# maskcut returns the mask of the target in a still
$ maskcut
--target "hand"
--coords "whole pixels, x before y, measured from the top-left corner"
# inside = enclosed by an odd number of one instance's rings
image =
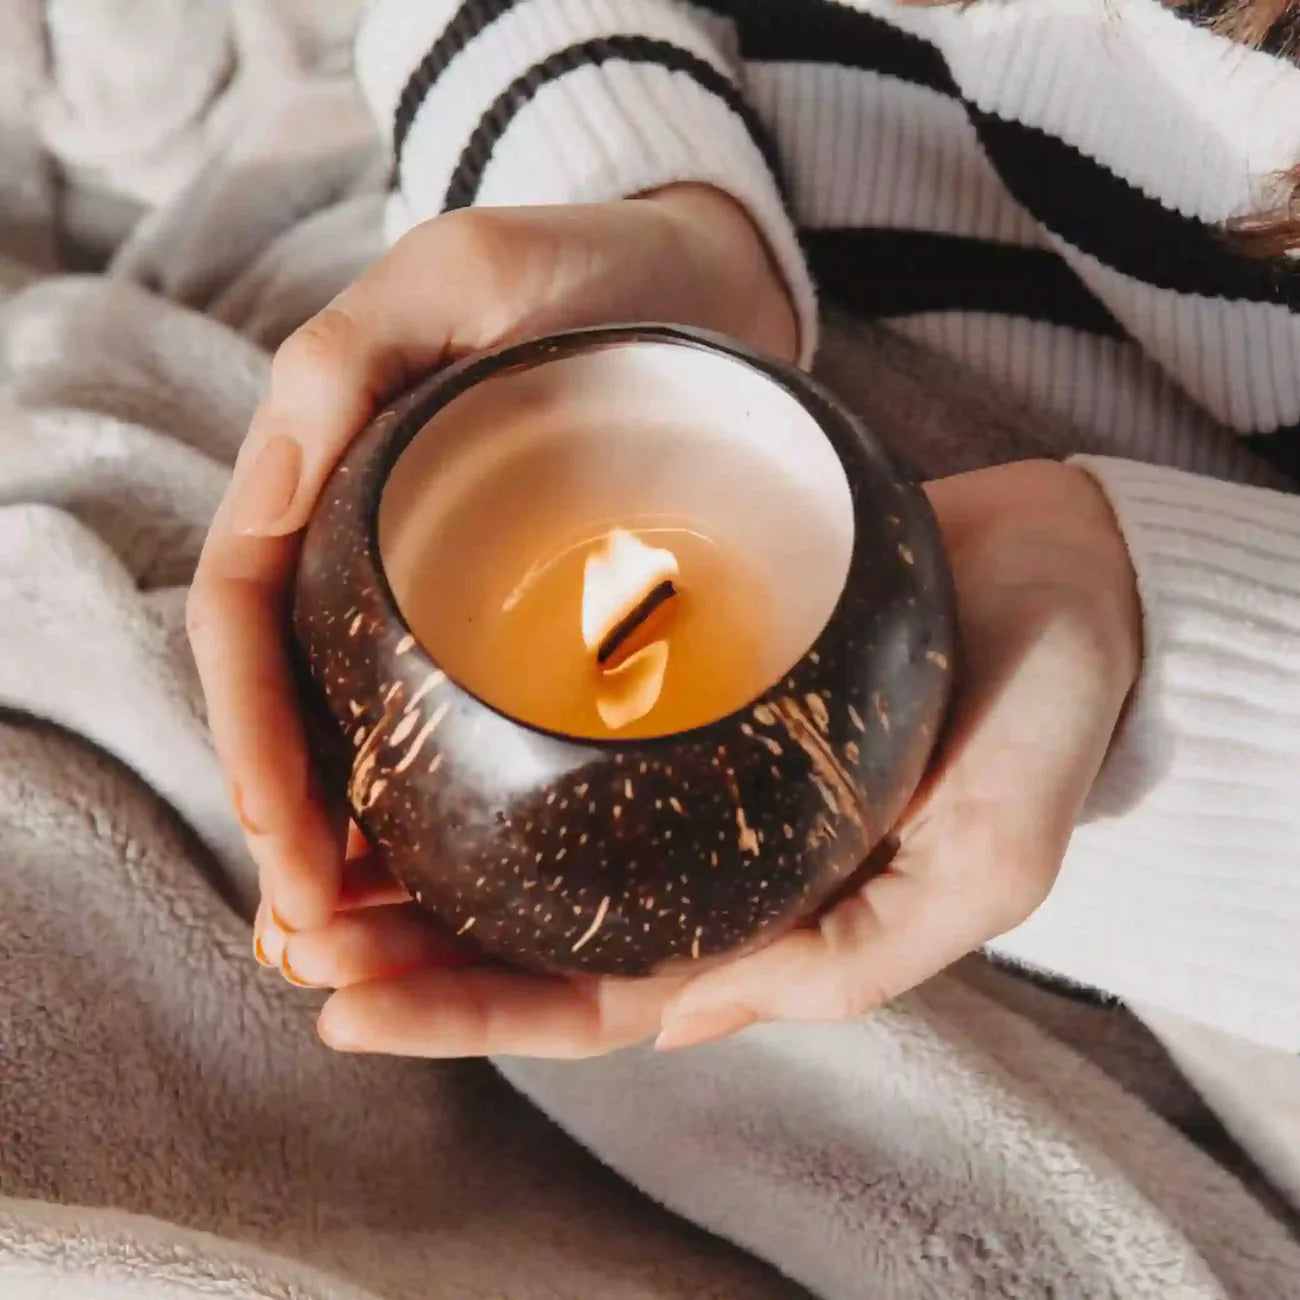
[[[291,937],[286,952],[293,968],[319,984],[342,987],[325,1006],[320,1023],[326,1042],[351,1050],[438,1056],[493,1054],[580,1056],[611,1050],[661,1030],[660,1046],[681,1047],[726,1035],[757,1021],[842,1019],[862,1015],[1025,919],[1047,895],[1137,673],[1140,659],[1140,611],[1130,561],[1105,497],[1085,471],[1048,462],[1027,462],[939,481],[928,486],[955,574],[961,641],[960,682],[949,727],[928,780],[898,829],[899,849],[886,869],[820,919],[753,954],[685,980],[551,980],[480,967],[445,969],[446,950],[421,918],[404,908],[378,908],[341,917],[317,934]]]
[[[1084,470],[1048,462],[1025,462],[935,482],[927,487],[952,565],[958,598],[960,672],[954,708],[936,765],[898,830],[899,848],[888,868],[812,927],[694,981],[666,1007],[661,1046],[680,1046],[705,1041],[757,1020],[849,1018],[870,1011],[1026,919],[1048,895],[1141,664],[1141,614],[1131,562],[1105,495]]]
[[[735,336],[763,350],[791,356],[796,346],[794,317],[784,288],[753,225],[730,197],[706,187],[683,184],[643,198],[603,205],[452,213],[420,227],[286,342],[272,362],[269,392],[257,411],[201,556],[189,601],[187,621],[216,747],[227,773],[232,800],[259,868],[263,899],[257,922],[258,954],[270,963],[280,962],[285,934],[320,927],[342,906],[393,894],[367,877],[363,862],[344,872],[344,816],[327,807],[317,784],[300,723],[283,639],[289,586],[301,530],[337,457],[383,399],[452,355],[563,327],[647,319],[692,324]]]

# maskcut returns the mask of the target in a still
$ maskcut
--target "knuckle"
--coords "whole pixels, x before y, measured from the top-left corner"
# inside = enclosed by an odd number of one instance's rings
[[[510,256],[510,245],[504,227],[508,224],[499,214],[489,210],[468,208],[450,212],[438,219],[435,228],[440,247],[445,254],[457,253],[477,268],[481,264],[495,264]]]
[[[289,383],[309,382],[318,376],[331,374],[360,344],[359,326],[349,313],[340,306],[331,304],[319,312],[290,335],[280,347],[271,363],[271,385],[273,389]]]
[[[466,209],[447,214],[440,218],[438,256],[474,286],[474,293],[482,308],[498,307],[505,310],[513,300],[519,284],[529,242],[506,215],[488,210]]]

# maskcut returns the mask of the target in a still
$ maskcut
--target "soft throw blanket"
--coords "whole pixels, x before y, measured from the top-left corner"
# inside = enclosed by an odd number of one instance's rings
[[[346,74],[347,6],[277,0],[7,0],[0,10],[0,698],[0,1180],[0,1295],[7,1297],[512,1297],[691,1298],[817,1296],[1287,1297],[1300,1294],[1300,1255],[1288,1213],[1181,1079],[1154,1038],[1121,1009],[1070,1000],[974,962],[858,1025],[759,1029],[726,1044],[666,1059],[638,1049],[586,1064],[446,1064],[334,1057],[313,1039],[316,996],[259,971],[248,954],[253,875],[226,803],[182,629],[184,586],[277,341],[377,254],[383,159]],[[826,370],[926,472],[1055,448],[1062,436],[898,341],[845,326],[831,333]],[[1238,1104],[1230,1045],[1156,1016],[1163,1039],[1198,1075],[1281,1188],[1296,1174]],[[640,1195],[610,1169],[715,1235],[699,1233]],[[1278,1063],[1266,1055],[1250,1065],[1261,1094]]]

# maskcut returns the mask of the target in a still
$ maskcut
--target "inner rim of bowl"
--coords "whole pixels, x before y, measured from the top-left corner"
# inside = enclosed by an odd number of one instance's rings
[[[854,503],[840,457],[815,418],[795,396],[762,369],[726,352],[662,339],[628,339],[538,357],[489,375],[448,401],[414,434],[395,462],[381,495],[377,524],[380,563],[399,610],[431,659],[462,687],[492,708],[546,731],[548,722],[513,711],[499,689],[461,649],[465,620],[491,616],[489,585],[524,557],[538,558],[594,529],[622,525],[638,530],[654,520],[698,528],[742,561],[772,598],[763,611],[762,689],[732,701],[698,726],[726,716],[784,677],[816,641],[836,607],[849,571],[854,541]]]

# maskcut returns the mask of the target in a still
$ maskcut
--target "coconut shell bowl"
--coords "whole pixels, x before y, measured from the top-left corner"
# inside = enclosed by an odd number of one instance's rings
[[[920,784],[948,703],[954,655],[953,593],[946,558],[925,496],[854,416],[803,372],[709,335],[653,324],[571,331],[475,356],[438,371],[378,415],[337,463],[305,534],[293,597],[292,629],[305,711],[323,771],[389,869],[439,922],[490,959],[541,972],[640,976],[754,947],[811,918],[855,881]]]

